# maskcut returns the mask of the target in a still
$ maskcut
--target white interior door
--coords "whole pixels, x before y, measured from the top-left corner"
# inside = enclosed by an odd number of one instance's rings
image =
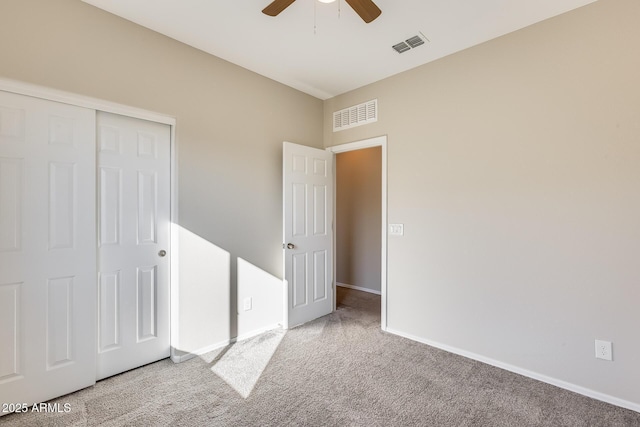
[[[0,91],[0,402],[29,403],[41,402],[92,385],[95,381],[96,230],[95,225],[95,111],[87,109]]]
[[[332,251],[333,199],[333,153],[301,145],[285,142],[283,146],[283,205],[284,267],[286,286],[285,326],[292,327],[331,313],[333,306],[333,256]]]
[[[170,352],[169,243],[170,221],[170,126],[98,111],[97,120],[98,150],[98,230],[99,252],[98,319],[98,380],[168,357]]]

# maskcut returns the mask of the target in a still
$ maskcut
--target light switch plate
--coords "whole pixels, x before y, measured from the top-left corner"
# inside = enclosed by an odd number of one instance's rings
[[[389,235],[402,236],[404,235],[404,224],[389,224]]]

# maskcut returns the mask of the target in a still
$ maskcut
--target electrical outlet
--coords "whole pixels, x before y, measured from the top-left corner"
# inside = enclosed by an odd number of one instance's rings
[[[404,234],[404,224],[389,224],[389,234],[392,235],[399,236],[403,236]]]
[[[608,361],[612,361],[612,343],[607,341],[595,340],[595,357],[599,359],[607,360]]]
[[[248,297],[244,299],[244,311],[248,311],[252,309],[252,298],[250,297]]]

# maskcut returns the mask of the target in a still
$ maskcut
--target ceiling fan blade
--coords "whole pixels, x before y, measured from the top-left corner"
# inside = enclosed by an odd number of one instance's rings
[[[354,10],[365,22],[365,23],[369,23],[376,19],[381,13],[381,11],[375,3],[371,0],[345,0]]]
[[[261,11],[265,14],[274,17],[281,13],[285,9],[292,4],[296,0],[275,0]]]

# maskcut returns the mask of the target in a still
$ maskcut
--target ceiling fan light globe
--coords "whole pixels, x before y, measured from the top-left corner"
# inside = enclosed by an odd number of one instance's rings
[[[335,1],[336,0],[317,0],[323,3],[331,3]]]

